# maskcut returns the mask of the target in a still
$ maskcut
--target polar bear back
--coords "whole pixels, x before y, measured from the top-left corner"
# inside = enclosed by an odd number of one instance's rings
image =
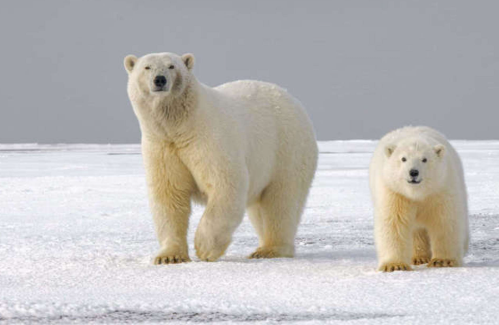
[[[261,122],[268,119],[264,124],[269,123],[275,123],[278,132],[290,127],[297,126],[298,128],[297,132],[313,133],[312,124],[301,103],[293,97],[284,89],[274,84],[260,81],[248,80],[237,81],[226,83],[214,88],[214,89],[232,103],[224,107],[228,109],[227,114],[237,113],[243,115],[247,118],[253,116],[260,119],[258,127],[262,127]]]
[[[250,180],[249,197],[250,202],[257,197],[268,184],[280,178],[289,177],[293,174],[297,177],[308,179],[312,177],[317,163],[318,149],[312,124],[302,104],[284,89],[274,84],[259,81],[243,80],[226,83],[214,88],[206,87],[200,105],[208,105],[200,111],[213,116],[206,116],[200,119],[211,130],[217,130],[223,137],[225,148],[235,154],[244,155]]]
[[[240,133],[244,135],[247,143],[251,146],[266,147],[274,153],[287,154],[294,152],[312,152],[316,151],[316,144],[315,135],[312,124],[301,103],[282,88],[274,84],[259,81],[247,80],[241,80],[224,84],[214,88],[227,103],[221,106],[225,115],[233,117],[233,122],[238,124]]]

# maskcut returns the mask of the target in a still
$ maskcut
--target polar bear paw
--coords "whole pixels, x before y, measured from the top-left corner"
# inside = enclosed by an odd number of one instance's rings
[[[213,262],[219,259],[225,252],[226,248],[229,245],[223,246],[211,245],[207,243],[200,242],[195,244],[196,254],[199,259],[203,261],[209,262]]]
[[[430,262],[431,258],[427,256],[416,256],[412,258],[412,264],[415,265],[421,265],[426,264]]]
[[[386,264],[382,264],[379,268],[379,271],[385,272],[404,271],[411,271],[412,269],[408,264],[404,263],[384,263]]]
[[[203,261],[211,262],[215,261],[222,256],[225,252],[231,241],[231,238],[226,238],[210,236],[203,235],[203,232],[197,232],[195,239],[195,244],[196,254],[199,259]]]
[[[452,259],[433,258],[428,264],[428,267],[454,267],[458,266],[458,262],[456,260]]]
[[[258,249],[247,257],[250,259],[271,258],[281,258],[283,257],[290,258],[294,256],[294,250],[292,247],[290,248],[266,247],[259,247]]]
[[[153,263],[154,265],[171,264],[176,264],[180,263],[189,262],[191,261],[189,257],[188,253],[181,252],[167,249],[168,250],[164,250],[160,251],[154,259]]]

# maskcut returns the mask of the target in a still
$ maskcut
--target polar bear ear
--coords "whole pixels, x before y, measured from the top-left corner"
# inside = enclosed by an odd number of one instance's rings
[[[386,146],[384,151],[385,151],[386,156],[389,157],[392,155],[396,148],[396,146],[394,145],[390,145]]]
[[[436,154],[439,158],[443,157],[443,156],[445,152],[445,146],[441,144],[434,146],[434,150]]]
[[[193,69],[195,58],[194,60],[194,55],[190,53],[186,53],[188,54],[183,54],[181,58],[182,58],[182,60],[188,69],[188,70],[192,70],[192,67]]]
[[[131,73],[137,61],[138,60],[136,56],[132,55],[129,55],[125,57],[124,62],[125,69],[126,69],[128,73]]]

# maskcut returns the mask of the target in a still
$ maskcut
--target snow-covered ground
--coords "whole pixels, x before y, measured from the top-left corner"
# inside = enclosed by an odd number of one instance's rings
[[[147,203],[145,182],[139,146],[78,145],[64,146],[32,145],[0,145],[0,323],[93,323],[220,322],[235,323],[252,321],[266,323],[425,324],[446,323],[498,324],[499,318],[499,142],[454,142],[464,161],[470,198],[471,248],[464,268],[432,269],[421,266],[413,272],[380,273],[375,271],[376,263],[372,232],[373,224],[366,169],[376,142],[366,141],[320,142],[321,153],[318,171],[296,241],[297,257],[293,259],[249,260],[245,258],[257,245],[257,238],[247,218],[240,226],[226,255],[218,263],[197,262],[192,245],[194,232],[202,212],[201,206],[194,209],[189,236],[192,264],[154,266],[149,263],[157,247]]]

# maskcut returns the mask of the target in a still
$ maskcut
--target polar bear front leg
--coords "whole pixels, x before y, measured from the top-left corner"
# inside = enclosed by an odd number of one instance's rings
[[[154,260],[154,264],[172,264],[186,262],[190,261],[187,242],[187,234],[189,218],[191,210],[189,196],[184,194],[175,193],[168,191],[151,193],[151,208],[157,237],[161,247]]]
[[[428,264],[429,267],[452,267],[462,265],[463,254],[463,239],[462,237],[463,231],[459,213],[454,200],[446,199],[436,201],[432,209],[427,210],[432,212],[426,216],[427,228],[431,244],[432,258]]]
[[[391,193],[384,198],[376,209],[375,226],[375,239],[379,265],[378,270],[385,272],[391,272],[399,270],[411,270],[410,261],[412,250],[412,241],[413,223],[415,216],[415,209],[409,200],[395,193]]]
[[[206,208],[198,226],[195,236],[195,245],[196,253],[199,259],[205,261],[215,261],[224,254],[232,239],[232,235],[243,219],[246,204],[247,186],[234,188],[231,191],[227,191],[223,188],[214,193],[208,198],[208,202]]]
[[[143,152],[146,170],[150,205],[158,240],[160,244],[160,249],[154,260],[154,264],[172,264],[190,261],[187,242],[187,234],[189,219],[191,211],[191,195],[194,184],[193,178],[183,163],[174,155],[169,152],[167,147],[159,145],[143,143]]]
[[[423,228],[415,229],[413,236],[414,236],[413,246],[412,263],[414,265],[419,265],[428,263],[431,259],[431,255],[430,242],[428,235],[427,230]]]

